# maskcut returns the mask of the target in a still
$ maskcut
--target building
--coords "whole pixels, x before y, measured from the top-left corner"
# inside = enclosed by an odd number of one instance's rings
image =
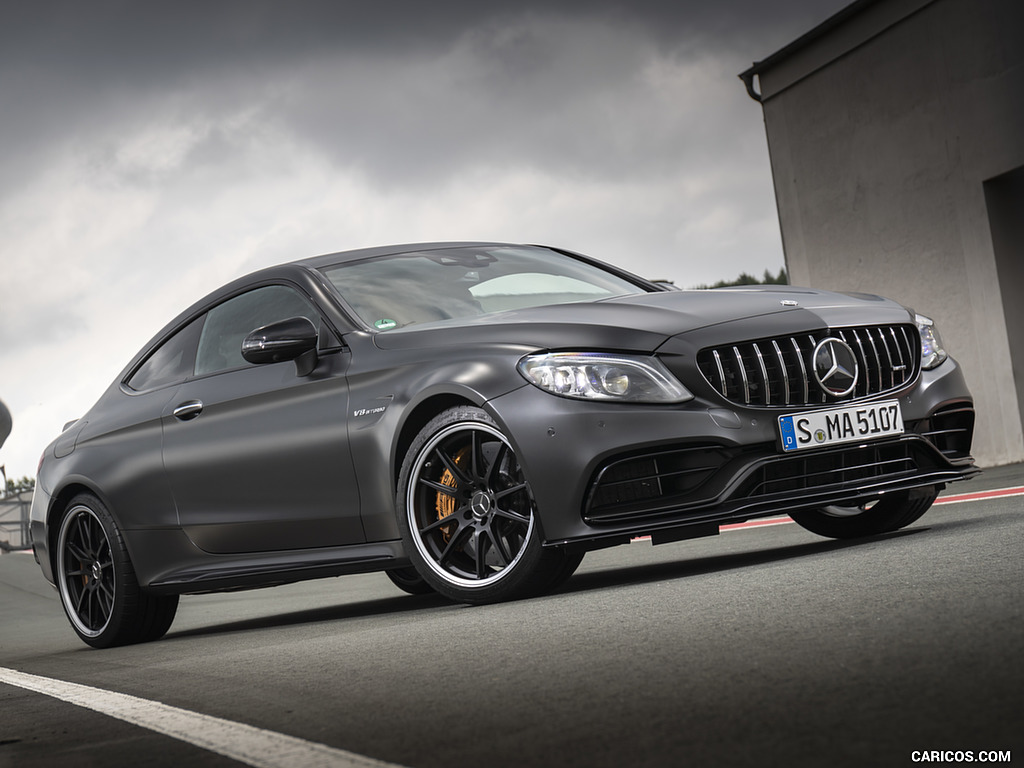
[[[979,411],[973,452],[982,466],[1024,461],[1024,2],[1019,0],[858,0],[813,30],[740,74],[751,96],[762,104],[788,273],[792,283],[844,291],[862,291],[891,296],[935,319],[948,349],[962,363]]]

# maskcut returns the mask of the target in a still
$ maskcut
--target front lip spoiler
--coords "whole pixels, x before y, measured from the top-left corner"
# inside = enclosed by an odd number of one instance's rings
[[[545,546],[571,546],[594,549],[612,546],[631,538],[650,536],[668,541],[716,534],[718,526],[832,505],[853,506],[877,499],[881,494],[933,486],[943,486],[947,483],[969,479],[982,471],[973,464],[972,458],[962,459],[963,466],[954,466],[906,476],[884,478],[804,491],[780,493],[716,503],[701,504],[700,508],[673,506],[623,514],[620,519],[607,519],[609,529],[592,531],[580,536],[545,542]]]

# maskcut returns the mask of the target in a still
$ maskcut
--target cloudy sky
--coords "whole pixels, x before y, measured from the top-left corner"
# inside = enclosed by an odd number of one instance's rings
[[[481,239],[547,243],[570,248],[685,287],[783,266],[762,114],[736,75],[844,8],[848,0],[628,0],[484,2],[480,0],[138,2],[133,0],[4,3],[0,17],[0,395],[14,415],[14,432],[0,451],[9,478],[34,474],[39,453],[65,422],[82,414],[140,346],[182,308],[234,276],[271,264],[326,252],[398,242]]]

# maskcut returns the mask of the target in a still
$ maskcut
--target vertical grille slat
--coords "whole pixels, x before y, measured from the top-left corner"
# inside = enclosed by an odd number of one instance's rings
[[[870,327],[866,332],[867,339],[870,345],[872,352],[872,362],[874,366],[874,374],[877,379],[877,391],[883,391],[882,376],[882,364]]]
[[[802,351],[796,338],[792,337],[790,340],[794,349],[801,373],[802,385],[803,403],[809,402],[809,382],[807,374],[807,369],[804,360]]]
[[[896,336],[895,329],[889,328],[889,335],[892,340],[892,347],[895,351],[896,355],[896,359],[894,359],[893,372],[893,385],[895,386],[897,383],[896,379],[898,374],[900,384],[904,383],[906,369],[905,358]]]
[[[786,362],[777,340],[773,339],[772,343],[782,376],[784,404],[788,405],[791,401],[790,384],[790,378]]]
[[[734,354],[738,370],[741,378],[744,396],[744,404],[750,404],[750,391],[748,379],[745,368],[743,357],[737,347],[733,345],[732,350]]]
[[[886,335],[882,329],[878,329],[882,347],[885,353],[887,364],[884,371],[888,373],[888,389],[896,385],[893,356],[886,338]]]
[[[721,357],[718,350],[713,350],[713,355],[718,376],[719,382],[719,390],[723,396],[728,397],[728,392],[726,382],[726,378],[723,367]]]
[[[764,404],[771,405],[772,396],[771,395],[771,389],[768,372],[766,367],[764,358],[757,343],[753,343],[753,350],[758,362],[758,366],[762,379]]]
[[[893,391],[912,383],[920,373],[920,356],[916,327],[901,324],[897,325],[829,328],[798,334],[745,341],[699,351],[697,361],[701,372],[717,393],[730,402],[757,407],[777,407],[844,403]],[[847,397],[837,398],[824,392],[815,378],[813,353],[817,345],[826,338],[839,338],[852,350],[859,371],[855,390]]]
[[[852,347],[858,357],[858,363],[861,369],[864,373],[859,375],[856,393],[858,397],[864,396],[869,390],[868,377],[867,373],[868,369],[867,357],[864,350],[864,346],[857,329],[852,329],[851,332],[856,345]]]

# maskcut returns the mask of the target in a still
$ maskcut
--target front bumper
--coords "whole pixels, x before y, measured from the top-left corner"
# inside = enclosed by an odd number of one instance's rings
[[[882,494],[967,479],[978,472],[970,455],[974,416],[971,398],[959,367],[951,359],[934,371],[924,371],[913,386],[898,394],[906,430],[901,437],[784,454],[780,448],[776,417],[787,409],[739,408],[698,398],[680,406],[614,405],[558,398],[529,385],[489,402],[489,409],[512,440],[535,495],[545,544],[598,548],[641,535],[652,535],[657,542],[715,533],[721,524],[835,504],[851,506],[878,498]]]

